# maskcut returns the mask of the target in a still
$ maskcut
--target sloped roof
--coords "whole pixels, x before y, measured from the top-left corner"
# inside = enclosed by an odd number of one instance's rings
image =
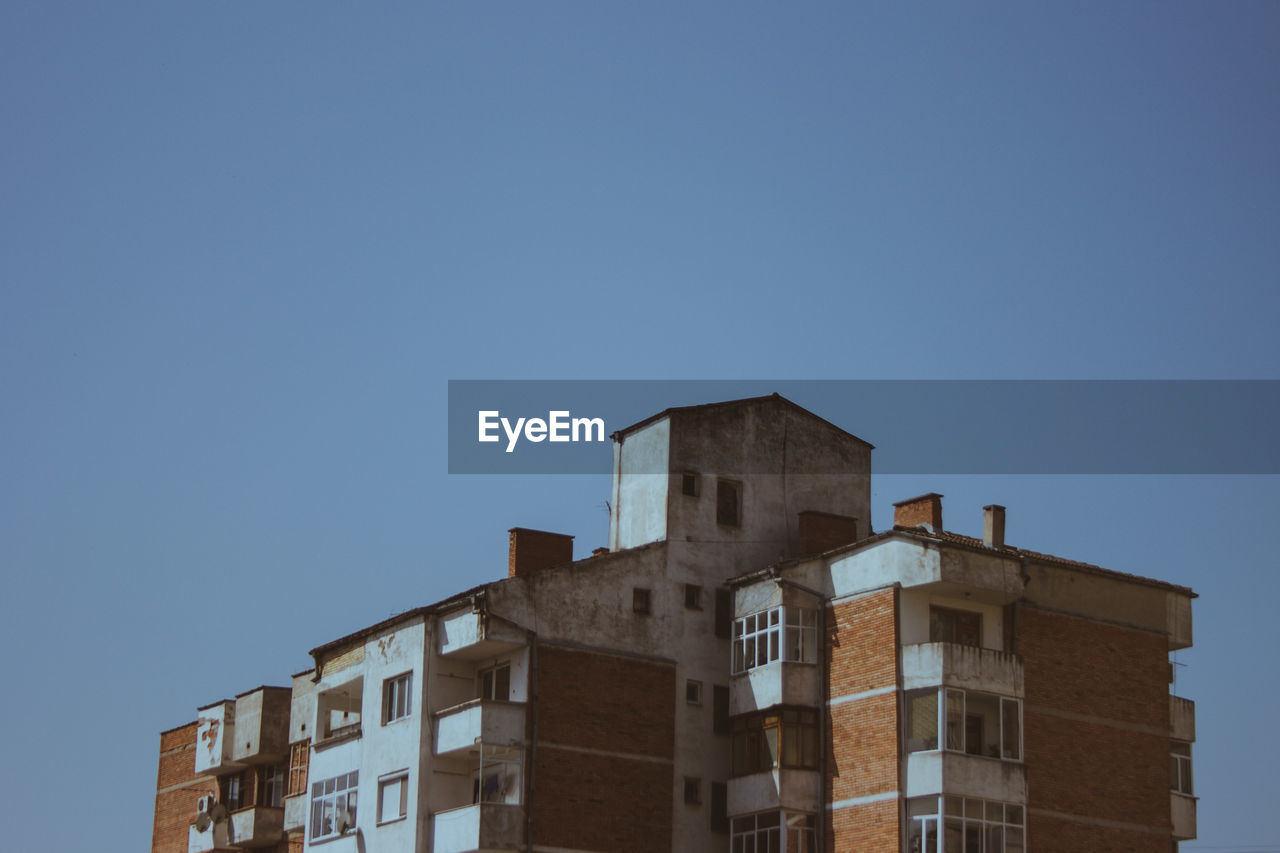
[[[687,413],[767,403],[777,403],[824,424],[832,429],[873,449],[874,445],[823,418],[775,392],[767,395],[717,402],[675,407],[670,407],[614,432],[610,436],[616,441],[620,437],[644,427],[667,416],[677,413]]]

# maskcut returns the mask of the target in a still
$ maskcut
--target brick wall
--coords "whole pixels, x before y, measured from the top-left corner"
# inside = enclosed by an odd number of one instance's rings
[[[152,853],[186,853],[188,844],[188,829],[196,814],[196,803],[198,798],[216,789],[216,780],[212,777],[195,775],[195,750],[197,723],[193,721],[187,725],[162,733],[158,766],[157,787],[153,824]]]
[[[1025,685],[1024,736],[1029,795],[1028,835],[1030,848],[1040,851],[1168,851],[1170,822],[1167,641],[1160,635],[1018,605],[1017,651],[1023,656]]]
[[[895,689],[899,681],[897,647],[897,592],[891,588],[837,603],[826,611],[826,651],[831,704],[826,735],[828,776],[825,783],[829,802],[896,793],[899,787],[898,695]],[[827,851],[897,849],[899,834],[898,800],[837,808],[826,813]],[[841,699],[885,688],[890,692],[847,701]]]
[[[536,695],[534,700],[537,731],[529,800],[535,845],[623,853],[671,850],[674,785],[674,720],[676,685],[674,665],[542,644],[536,648]]]

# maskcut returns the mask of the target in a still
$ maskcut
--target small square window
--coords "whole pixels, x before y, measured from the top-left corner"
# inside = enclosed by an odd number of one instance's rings
[[[641,588],[633,588],[633,611],[638,614],[647,615],[651,613],[651,597],[649,589]]]
[[[400,820],[407,816],[407,778],[408,774],[407,770],[384,777],[379,780],[378,797],[378,823],[382,824]]]
[[[702,611],[702,587],[692,584],[685,584],[685,609]]]
[[[684,802],[687,804],[701,804],[701,779],[694,777],[684,777]]]
[[[682,474],[682,485],[681,487],[683,495],[696,497],[699,493],[699,479],[697,474],[692,472],[686,472]]]
[[[383,708],[382,721],[384,725],[391,722],[408,716],[412,708],[411,694],[412,680],[412,673],[407,673],[385,680],[383,687]]]
[[[741,524],[741,484],[727,480],[717,480],[717,524],[736,527]]]
[[[686,685],[686,702],[691,705],[701,705],[702,701],[702,682],[695,680],[687,680]]]

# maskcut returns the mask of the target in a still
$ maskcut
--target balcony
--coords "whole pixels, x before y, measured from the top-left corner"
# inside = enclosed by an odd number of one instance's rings
[[[500,620],[488,618],[482,610],[459,610],[439,618],[440,655],[457,659],[474,660],[496,657],[522,647],[526,644],[526,637],[523,632]]]
[[[435,755],[443,757],[464,758],[468,752],[477,750],[480,744],[502,746],[523,744],[525,737],[525,704],[475,699],[436,713]]]
[[[218,775],[244,768],[244,764],[233,760],[235,737],[236,706],[234,701],[227,700],[198,710],[196,746],[194,760],[194,768],[197,775]]]
[[[522,845],[523,810],[520,806],[500,803],[481,803],[434,813],[432,820],[432,850],[436,853],[474,853],[478,851],[506,851],[519,850]]]
[[[291,693],[287,688],[263,687],[238,696],[235,702],[234,733],[231,758],[238,763],[252,764],[285,761],[288,756],[288,742]]]
[[[1024,696],[1023,665],[1021,655],[953,643],[925,643],[902,646],[903,685],[906,690],[939,686],[944,686],[1017,697]]]
[[[1197,798],[1172,791],[1171,796],[1171,818],[1173,839],[1185,840],[1197,838]]]
[[[207,853],[224,850],[246,850],[278,844],[283,836],[284,808],[252,807],[239,810],[227,816],[224,810],[222,817],[213,821],[201,832],[196,825],[189,826],[188,853]]]
[[[821,774],[815,770],[777,768],[773,770],[732,778],[728,781],[727,796],[727,810],[730,815],[742,815],[782,808],[811,813],[820,811],[822,799]]]
[[[1189,743],[1195,741],[1195,702],[1176,696],[1170,696],[1170,726],[1172,739]]]
[[[949,751],[911,752],[907,757],[906,797],[935,796],[941,794],[972,797],[1014,803],[1025,803],[1027,798],[1026,767],[1023,763]]]
[[[816,664],[788,661],[775,661],[733,676],[730,687],[730,716],[736,716],[781,705],[812,707],[821,705],[820,686]]]

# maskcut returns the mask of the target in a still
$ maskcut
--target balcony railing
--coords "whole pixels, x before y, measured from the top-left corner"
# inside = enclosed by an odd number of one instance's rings
[[[435,753],[440,756],[456,756],[477,748],[478,744],[505,746],[519,745],[523,743],[525,734],[525,704],[519,703],[475,699],[437,712]]]
[[[1195,703],[1190,700],[1170,695],[1170,721],[1171,737],[1176,740],[1188,742],[1195,742]]]
[[[971,797],[1015,803],[1025,803],[1027,795],[1026,764],[955,752],[934,751],[910,753],[907,757],[906,797],[933,796],[941,794]]]
[[[730,715],[735,716],[780,705],[811,707],[820,704],[821,694],[817,664],[780,660],[753,668],[732,677],[730,685]]]
[[[523,812],[520,806],[496,803],[482,803],[433,813],[432,818],[433,853],[472,853],[476,851],[505,851],[521,849]]]
[[[1024,691],[1022,657],[1016,654],[953,643],[926,643],[902,646],[903,686],[907,690],[938,686],[954,687],[982,692],[1021,697]]]
[[[822,787],[821,774],[816,770],[777,768],[772,770],[732,778],[728,781],[727,796],[727,807],[729,815],[742,815],[782,808],[790,810],[812,813],[821,810]]]

